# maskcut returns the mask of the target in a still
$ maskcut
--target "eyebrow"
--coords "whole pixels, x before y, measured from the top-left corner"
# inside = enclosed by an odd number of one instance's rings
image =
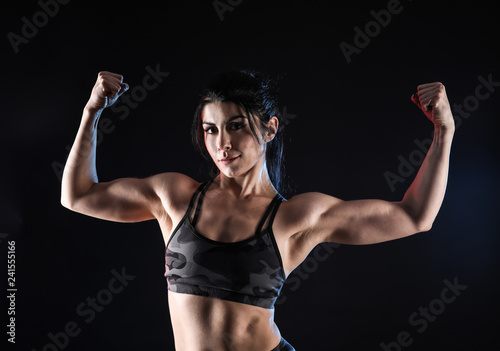
[[[240,118],[248,119],[248,117],[241,115],[238,115],[231,117],[224,123],[227,124],[228,124],[234,120]],[[215,125],[215,123],[211,122],[209,122],[203,121],[202,124],[211,125]]]

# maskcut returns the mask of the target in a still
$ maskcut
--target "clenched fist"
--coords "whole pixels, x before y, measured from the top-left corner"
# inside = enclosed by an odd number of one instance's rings
[[[438,81],[434,83],[422,84],[417,87],[418,92],[412,95],[411,99],[416,105],[420,107],[429,120],[433,122],[435,126],[454,127],[454,121],[444,85]]]
[[[102,71],[104,72],[99,72],[97,80],[92,90],[90,98],[87,104],[87,108],[97,111],[113,105],[121,95],[129,89],[129,85],[123,82],[123,76],[112,72]]]

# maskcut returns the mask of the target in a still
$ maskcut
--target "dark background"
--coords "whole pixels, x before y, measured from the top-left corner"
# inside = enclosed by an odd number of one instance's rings
[[[158,225],[153,221],[130,224],[107,222],[71,212],[60,205],[60,173],[79,126],[81,114],[99,70],[121,73],[132,88],[141,85],[148,65],[170,74],[124,115],[110,110],[102,114],[113,122],[98,147],[97,168],[101,182],[121,177],[143,177],[165,171],[183,172],[199,180],[200,159],[190,143],[189,126],[203,87],[215,73],[232,68],[254,68],[279,78],[281,105],[288,113],[285,163],[292,194],[315,190],[345,199],[375,198],[400,200],[416,172],[390,188],[383,174],[387,171],[397,174],[400,161],[418,149],[414,141],[432,137],[432,125],[409,99],[419,84],[437,81],[444,82],[450,102],[459,104],[474,95],[479,76],[499,82],[499,22],[495,2],[447,2],[401,1],[402,12],[392,15],[390,23],[348,62],[338,45],[343,42],[353,45],[355,25],[363,29],[373,18],[370,12],[387,9],[387,1],[342,3],[293,1],[243,1],[219,17],[211,1],[111,2],[73,1],[61,6],[15,54],[7,33],[22,34],[23,16],[31,21],[41,6],[34,1],[2,1],[2,81],[0,133],[0,217],[2,281],[7,282],[7,240],[16,240],[16,345],[19,350],[55,350],[48,335],[61,333],[71,321],[81,329],[79,335],[68,338],[64,350],[174,350],[167,303],[164,274],[164,245]],[[299,350],[382,350],[380,343],[393,343],[404,330],[412,337],[401,350],[492,350],[498,348],[499,243],[498,186],[499,160],[497,131],[500,86],[457,126],[452,150],[448,188],[443,205],[431,231],[374,246],[336,246],[326,261],[311,260],[286,283],[276,309],[276,321],[284,337]],[[135,277],[88,324],[76,308],[108,286],[113,269]],[[422,307],[438,308],[445,279],[468,287],[421,331],[408,318]],[[6,323],[2,322],[2,344],[7,344]],[[7,300],[2,298],[2,318],[7,316]]]

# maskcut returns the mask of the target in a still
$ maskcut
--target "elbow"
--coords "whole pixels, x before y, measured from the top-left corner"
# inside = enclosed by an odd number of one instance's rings
[[[60,202],[62,206],[66,208],[71,210],[73,205],[73,196],[71,195],[71,191],[69,191],[68,187],[64,186],[64,182],[62,188],[61,186],[61,191]]]
[[[432,228],[435,217],[433,214],[414,206],[413,207],[407,206],[403,206],[407,216],[408,224],[412,227],[411,231],[415,233],[422,232],[427,232]]]
[[[70,210],[75,211],[77,200],[76,202],[77,198],[74,195],[63,191],[61,194],[60,201],[61,205],[66,208]]]
[[[73,211],[78,212],[76,208],[77,206],[81,205],[82,201],[82,200],[87,193],[78,191],[78,192],[70,186],[66,186],[63,184],[61,191],[60,202],[62,206],[68,209]]]
[[[68,209],[72,210],[73,208],[73,202],[67,196],[63,196],[62,194],[60,201],[62,206]]]
[[[71,191],[71,187],[65,182],[64,175],[63,176],[61,190],[60,198],[60,202],[62,206],[68,209],[72,210],[73,205],[74,201],[73,191]]]
[[[61,205],[65,208],[71,211],[78,213],[84,213],[83,210],[84,212],[83,202],[81,201],[76,201],[76,199],[68,198],[61,198]]]
[[[427,221],[417,221],[415,225],[416,225],[417,232],[426,232],[431,230],[433,223],[433,221],[425,220]]]

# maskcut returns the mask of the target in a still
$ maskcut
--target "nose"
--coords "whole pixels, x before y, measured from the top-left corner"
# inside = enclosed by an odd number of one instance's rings
[[[217,149],[220,151],[226,151],[230,149],[231,149],[231,142],[228,134],[223,132],[220,132],[218,137],[217,144]]]

